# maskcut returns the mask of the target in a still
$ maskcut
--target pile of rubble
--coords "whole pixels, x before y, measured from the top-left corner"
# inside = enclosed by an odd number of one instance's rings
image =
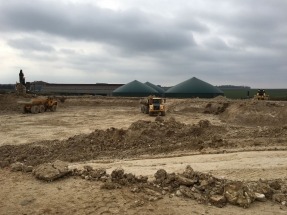
[[[243,182],[217,178],[210,174],[195,171],[188,165],[182,174],[168,173],[163,169],[158,170],[154,175],[155,180],[149,181],[147,177],[134,175],[129,173],[124,173],[124,169],[115,169],[109,176],[104,169],[94,169],[88,166],[87,166],[82,170],[73,170],[71,174],[76,175],[88,180],[97,180],[105,182],[101,188],[110,189],[122,188],[121,186],[131,186],[131,192],[146,194],[146,199],[150,201],[161,199],[166,195],[173,197],[175,196],[189,198],[203,204],[210,204],[219,207],[224,207],[227,203],[247,208],[255,201],[261,201],[261,202],[269,200],[277,202],[283,205],[286,205],[287,199],[287,184],[281,180],[277,180],[267,181],[261,180],[254,182]]]
[[[283,180],[262,180],[251,182],[234,181],[215,177],[211,174],[194,171],[190,166],[187,166],[184,172],[179,174],[173,173],[168,173],[163,169],[159,169],[154,175],[154,179],[149,180],[147,176],[136,176],[130,173],[125,173],[123,169],[119,168],[112,171],[111,174],[107,174],[106,169],[95,169],[88,165],[81,169],[68,169],[68,163],[57,161],[53,163],[44,163],[28,171],[32,171],[34,176],[38,179],[46,181],[52,181],[67,176],[80,177],[85,180],[98,181],[103,182],[101,189],[120,189],[123,187],[129,187],[132,192],[143,195],[147,201],[153,201],[161,199],[168,195],[171,199],[173,196],[188,198],[195,200],[199,203],[213,205],[219,207],[223,207],[227,204],[233,204],[247,209],[253,202],[258,201],[263,202],[269,200],[279,203],[286,207],[287,197],[287,182]],[[13,171],[26,171],[27,169],[24,164],[18,163],[11,166]]]

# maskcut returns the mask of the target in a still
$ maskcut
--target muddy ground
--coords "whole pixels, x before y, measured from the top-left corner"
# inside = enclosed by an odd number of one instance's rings
[[[280,101],[229,100],[223,97],[211,99],[167,99],[168,112],[165,117],[151,117],[141,113],[138,98],[121,98],[88,96],[76,97],[67,97],[64,103],[59,102],[57,112],[46,112],[42,114],[22,114],[17,101],[28,99],[12,94],[0,95],[0,174],[0,214],[244,214],[287,214],[287,189],[285,189],[287,176],[287,103]],[[45,181],[37,179],[37,168],[59,160],[65,162],[68,172],[57,179]],[[236,195],[243,189],[244,200],[249,205],[228,198],[228,188],[235,183],[241,183]],[[115,177],[115,171],[121,169],[126,173],[120,177]],[[191,167],[196,173],[186,176],[187,166]],[[265,194],[264,199],[254,198],[254,193]],[[157,178],[158,173],[166,170],[164,179]],[[104,170],[105,174],[98,177],[98,169]],[[222,186],[222,191],[215,190],[216,184]],[[142,177],[148,180],[138,180]],[[218,200],[219,196],[225,199]]]

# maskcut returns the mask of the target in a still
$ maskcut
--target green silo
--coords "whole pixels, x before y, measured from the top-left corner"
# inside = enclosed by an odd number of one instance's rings
[[[154,89],[136,80],[133,81],[128,83],[118,88],[113,91],[113,96],[134,97],[143,97],[151,95],[158,95],[158,92]]]
[[[203,98],[212,98],[221,95],[223,96],[225,94],[220,89],[208,83],[194,77],[192,78],[180,83],[173,87],[169,89],[165,92],[166,97],[183,98],[192,98],[196,97]]]
[[[149,82],[144,83],[149,86],[150,87],[151,87],[157,91],[159,96],[162,96],[163,97],[165,93],[165,90],[157,85],[155,85]]]

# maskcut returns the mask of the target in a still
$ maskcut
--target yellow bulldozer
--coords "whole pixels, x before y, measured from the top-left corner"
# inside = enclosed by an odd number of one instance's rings
[[[57,104],[58,106],[57,100],[54,99],[50,97],[46,98],[34,98],[29,101],[18,101],[18,105],[19,104],[23,105],[23,113],[34,113],[32,114],[42,113],[48,110],[55,112],[57,108]]]
[[[150,116],[154,115],[158,115],[165,116],[166,114],[166,106],[165,104],[166,100],[162,98],[153,96],[149,96],[149,97],[140,100],[141,108],[141,112],[147,114],[151,115]]]
[[[265,91],[264,89],[259,89],[254,97],[255,100],[269,100],[269,96]]]

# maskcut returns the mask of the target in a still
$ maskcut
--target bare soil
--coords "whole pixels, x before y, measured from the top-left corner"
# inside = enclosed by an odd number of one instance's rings
[[[12,171],[12,165],[20,161],[23,165],[34,167],[58,160],[67,162],[70,169],[84,169],[87,165],[95,169],[104,168],[110,175],[115,169],[122,168],[125,172],[148,177],[148,181],[154,180],[156,171],[163,169],[170,174],[180,174],[189,165],[196,171],[212,175],[217,178],[245,182],[253,182],[261,180],[280,180],[282,185],[286,186],[287,170],[287,103],[282,101],[231,100],[221,97],[210,99],[167,99],[168,112],[165,117],[151,117],[140,112],[139,98],[124,98],[84,96],[80,97],[67,97],[64,103],[59,102],[57,112],[46,112],[42,114],[22,114],[17,101],[27,99],[13,94],[0,95],[0,166],[0,214],[244,214],[287,214],[286,204],[283,200],[279,202],[271,198],[264,202],[256,201],[247,209],[229,204],[222,208],[171,193],[164,194],[159,198],[151,198],[141,192],[132,192],[135,185],[120,186],[113,189],[102,189],[103,181],[95,181],[74,174],[49,183],[38,180],[30,172]],[[287,199],[287,193],[282,193],[283,197]]]

